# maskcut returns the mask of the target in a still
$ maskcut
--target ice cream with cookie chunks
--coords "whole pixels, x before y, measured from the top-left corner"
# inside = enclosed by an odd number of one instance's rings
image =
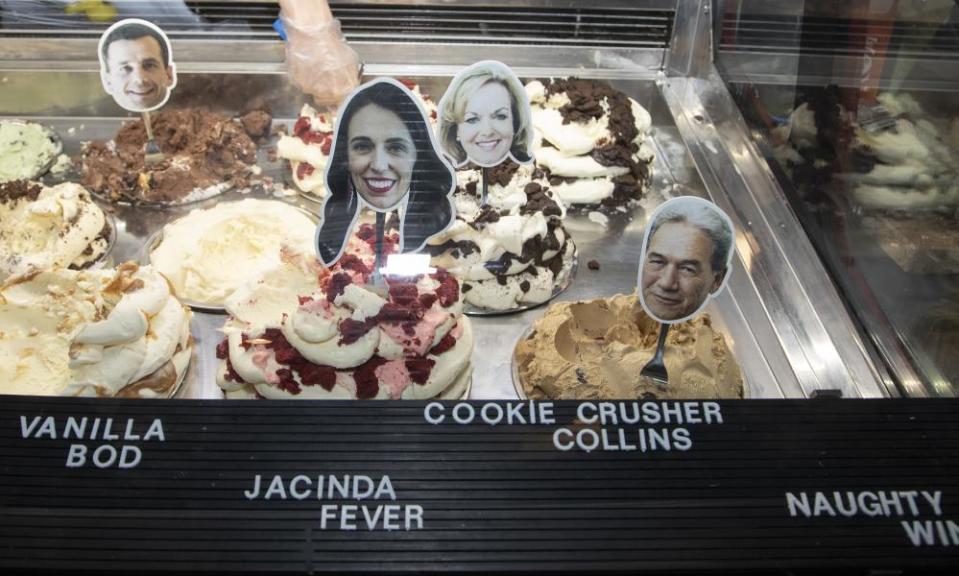
[[[254,140],[268,131],[271,120],[269,114],[261,111],[251,112],[237,119],[199,108],[166,109],[152,115],[152,124],[155,140],[165,157],[161,162],[151,165],[145,164],[144,147],[147,141],[146,128],[141,118],[125,123],[111,141],[95,141],[85,144],[80,154],[84,184],[95,193],[114,201],[178,204],[209,198],[227,190],[249,188],[260,181],[261,170],[256,164],[256,145]]]
[[[443,269],[412,277],[386,277],[386,289],[379,291],[368,284],[371,277],[375,236],[372,226],[365,224],[349,242],[345,254],[332,269],[323,269],[313,254],[284,250],[279,264],[234,294],[226,305],[230,315],[223,328],[226,338],[216,347],[220,365],[216,380],[228,398],[261,397],[271,399],[453,399],[463,397],[470,383],[473,337],[469,319],[463,315],[458,280]],[[387,252],[399,241],[394,234],[387,238]]]
[[[552,304],[544,316],[534,322],[531,334],[519,342],[514,353],[518,376],[527,397],[534,399],[734,399],[745,396],[741,371],[722,334],[713,329],[708,314],[671,326],[665,346],[664,358],[670,381],[665,387],[639,375],[655,353],[660,325],[646,314],[636,295],[617,295],[607,299]]]
[[[652,168],[653,152],[646,139],[651,127],[651,116],[638,102],[602,81],[572,78],[534,80],[525,86],[530,101],[534,131],[534,154],[536,165],[545,173],[554,192],[568,206],[605,206],[611,208],[623,207],[642,198],[649,185]]]
[[[151,264],[169,280],[177,296],[188,302],[221,308],[230,295],[249,280],[258,276],[279,262],[280,249],[285,246],[303,252],[312,250],[316,226],[315,220],[294,206],[281,201],[248,198],[237,202],[224,202],[207,209],[197,209],[164,227],[159,243],[150,253]]]
[[[565,208],[554,196],[545,182],[534,179],[535,170],[530,166],[523,166],[507,161],[487,171],[488,185],[487,205],[481,205],[481,172],[477,170],[458,171],[458,188],[454,195],[457,213],[454,223],[446,230],[432,239],[427,246],[434,265],[446,268],[460,280],[465,301],[470,305],[489,310],[503,311],[545,302],[553,296],[554,290],[569,279],[577,249],[563,226]]]
[[[305,193],[318,198],[325,198],[325,169],[330,156],[333,137],[335,115],[327,112],[321,112],[308,104],[304,104],[290,134],[282,134],[277,143],[277,156],[290,162],[291,177],[296,188]],[[430,96],[423,93],[418,85],[412,82],[401,80],[413,93],[423,105],[431,122],[435,125],[437,121],[437,106]]]
[[[0,184],[0,281],[12,276],[55,267],[86,268],[104,260],[110,247],[111,227],[105,214],[83,187],[74,183],[63,183],[49,188],[39,183],[19,180]]]
[[[119,397],[143,398],[168,397],[173,394],[185,375],[192,353],[193,343],[190,333],[191,312],[176,300],[163,276],[151,268],[128,262],[114,269],[76,271],[60,268],[12,278],[0,286],[0,394]]]

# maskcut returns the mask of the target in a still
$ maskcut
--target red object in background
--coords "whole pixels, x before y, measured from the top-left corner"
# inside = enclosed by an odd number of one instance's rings
[[[862,29],[862,46],[852,46],[852,48],[860,48],[863,55],[857,105],[876,103],[884,70],[888,47],[895,25],[898,4],[898,0],[858,0],[850,4],[852,30]],[[850,110],[856,110],[855,106]]]

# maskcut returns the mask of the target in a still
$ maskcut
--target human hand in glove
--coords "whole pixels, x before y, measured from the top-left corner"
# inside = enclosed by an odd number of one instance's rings
[[[339,21],[334,20],[326,0],[280,0],[281,11],[280,18],[284,26],[287,38],[286,49],[286,58],[289,74],[295,85],[312,96],[319,106],[337,106],[349,92],[359,84],[360,62],[357,53],[347,45],[340,30]]]

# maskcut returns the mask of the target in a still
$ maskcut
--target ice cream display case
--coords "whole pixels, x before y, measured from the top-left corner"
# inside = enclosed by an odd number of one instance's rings
[[[702,164],[724,149],[712,149],[719,132],[689,100],[698,88],[680,74],[695,50],[692,26],[704,26],[709,13],[691,20],[669,2],[627,9],[612,2],[609,12],[549,9],[554,26],[532,29],[518,37],[516,25],[548,10],[530,7],[514,14],[500,6],[453,9],[412,4],[397,13],[355,3],[334,4],[347,38],[363,59],[367,77],[386,75],[405,79],[435,103],[443,95],[453,71],[483,57],[505,60],[527,84],[536,79],[570,77],[593,79],[640,104],[648,117],[638,120],[647,178],[625,198],[603,200],[602,187],[566,196],[563,225],[576,247],[578,264],[575,276],[557,300],[581,300],[634,292],[643,230],[650,211],[669,197],[688,194],[711,198],[732,217],[738,233],[728,288],[707,311],[742,369],[746,396],[753,398],[800,398],[822,389],[838,389],[847,397],[878,397],[889,393],[848,316],[814,261],[801,277],[789,262],[816,258],[808,245],[783,247],[762,235],[785,224],[742,208],[740,184]],[[79,178],[117,221],[118,237],[110,255],[115,264],[131,260],[146,264],[164,226],[192,211],[251,197],[275,199],[316,215],[320,206],[302,181],[304,152],[288,144],[307,99],[284,76],[282,44],[267,28],[277,7],[241,2],[232,7],[242,23],[223,17],[226,5],[202,2],[183,7],[196,17],[190,26],[163,11],[144,14],[169,27],[180,82],[155,129],[169,139],[189,140],[191,195],[173,199],[164,190],[183,186],[179,171],[153,172],[149,197],[142,195],[143,166],[123,163],[142,141],[142,123],[116,133],[126,118],[101,88],[91,56],[91,39],[103,28],[75,16],[52,19],[70,37],[52,40],[45,20],[16,3],[5,12],[3,115],[53,128],[76,165],[47,177],[49,184]],[[477,350],[489,352],[484,362],[474,362],[471,398],[515,398],[512,348],[545,308],[532,308],[515,313],[472,318]],[[217,332],[226,317],[201,307],[193,309],[194,360],[178,395],[189,398],[223,397],[215,382]],[[223,248],[210,246],[212,257],[196,255],[207,284],[230,283],[234,270],[214,270]],[[196,162],[213,150],[237,159],[222,166]],[[405,24],[397,31],[385,32],[378,19],[398,13]],[[288,137],[269,136],[264,112],[290,133]],[[611,13],[628,18],[629,26],[609,23]],[[199,107],[217,113],[216,119],[194,113]],[[197,299],[174,281],[186,302]],[[424,30],[422,22],[435,22],[436,30]],[[242,122],[219,124],[232,116]],[[222,137],[222,126],[236,133]],[[198,219],[194,226],[216,226]],[[193,236],[186,243],[207,241]]]
[[[305,33],[288,7],[323,3],[233,1],[0,2],[0,452],[0,567],[19,572],[547,573],[934,568],[954,568],[959,528],[948,517],[955,465],[954,403],[910,396],[950,396],[948,283],[953,155],[948,124],[918,114],[948,114],[947,81],[927,73],[924,98],[879,90],[873,110],[879,130],[862,132],[851,119],[841,82],[773,74],[793,53],[761,62],[749,57],[747,3],[675,0],[330,2],[346,45],[327,21],[319,29],[335,40],[320,56],[296,43]],[[467,137],[470,104],[457,105],[462,85],[495,89],[509,103],[478,114],[511,119],[508,136]],[[923,198],[930,210],[852,205],[880,185],[879,199]],[[660,231],[689,228],[688,241],[664,245]],[[895,154],[900,132],[926,152]],[[500,150],[505,163],[476,160]],[[473,72],[497,77],[471,85]],[[677,249],[700,251],[671,261]]]

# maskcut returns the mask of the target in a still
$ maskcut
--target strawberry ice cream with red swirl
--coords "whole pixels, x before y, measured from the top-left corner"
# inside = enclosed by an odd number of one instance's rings
[[[216,349],[220,364],[216,380],[228,398],[262,397],[272,399],[403,399],[460,398],[466,393],[471,377],[472,331],[468,318],[462,315],[461,294],[457,280],[443,269],[412,277],[386,276],[386,287],[377,289],[367,283],[372,275],[369,227],[364,225],[359,235],[351,239],[347,253],[333,269],[323,269],[314,256],[285,251],[280,265],[235,294],[226,305],[230,315],[223,329],[226,337]]]

